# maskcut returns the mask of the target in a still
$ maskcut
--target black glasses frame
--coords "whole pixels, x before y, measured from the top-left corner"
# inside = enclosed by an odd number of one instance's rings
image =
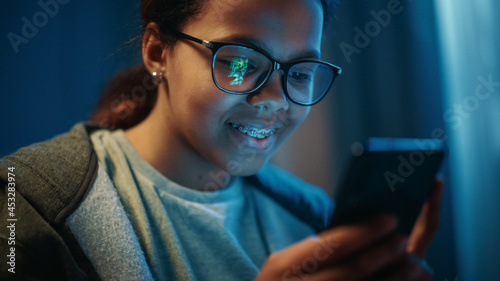
[[[200,39],[178,31],[172,31],[170,34],[179,39],[186,39],[200,44],[212,50],[212,76],[214,84],[221,90],[227,93],[232,94],[241,95],[250,94],[260,89],[264,85],[275,70],[283,70],[284,72],[282,83],[282,87],[285,95],[288,99],[296,104],[306,106],[311,106],[321,101],[326,95],[330,89],[336,77],[342,73],[342,69],[338,66],[334,65],[330,63],[318,60],[298,60],[286,63],[280,63],[271,57],[266,53],[250,46],[235,43],[215,42]],[[215,57],[220,49],[227,46],[236,46],[250,49],[263,55],[271,62],[273,66],[261,84],[253,90],[244,92],[236,92],[227,90],[221,87],[217,82],[215,76]],[[318,63],[327,66],[332,69],[333,76],[328,86],[322,95],[311,103],[300,102],[293,99],[288,92],[287,81],[289,69],[297,64],[308,62]]]

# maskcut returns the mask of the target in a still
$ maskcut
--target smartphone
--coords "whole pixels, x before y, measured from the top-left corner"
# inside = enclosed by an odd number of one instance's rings
[[[444,156],[444,148],[442,140],[432,139],[380,138],[369,138],[364,141],[354,143],[351,148],[351,159],[334,193],[334,198],[336,202],[331,221],[331,227],[339,225],[360,222],[366,220],[383,213],[394,214],[398,219],[398,231],[405,234],[409,235],[424,203],[428,197],[434,185],[436,176]]]

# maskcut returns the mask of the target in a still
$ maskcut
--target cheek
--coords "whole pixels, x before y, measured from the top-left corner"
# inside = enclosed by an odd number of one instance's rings
[[[185,117],[184,123],[188,123],[186,128],[189,132],[190,135],[195,136],[201,140],[205,139],[209,140],[209,137],[215,134],[215,132],[220,125],[221,119],[221,114],[223,114],[223,109],[218,100],[213,101],[214,97],[209,93],[197,91],[194,95],[185,96],[183,113]]]
[[[202,96],[201,92],[206,91],[216,91],[217,89],[213,82],[211,66],[211,56],[208,50],[203,49],[199,50],[195,49],[196,46],[181,44],[166,62],[168,69],[167,77],[169,80],[169,91],[179,99],[191,99]]]
[[[228,120],[231,115],[232,109],[235,108],[239,97],[222,92],[214,86],[212,87],[201,87],[184,94],[183,104],[184,126],[183,130],[188,134],[191,142],[196,142],[196,146],[200,147],[204,150],[211,150],[220,152],[225,150],[225,132]]]
[[[221,106],[224,102],[223,97],[212,81],[211,70],[201,66],[194,64],[181,66],[177,70],[178,73],[184,73],[184,75],[175,75],[169,88],[172,111],[176,113],[174,117],[178,122],[187,123],[183,125],[193,126],[199,130],[208,126],[215,116],[219,114],[221,110]]]
[[[302,106],[294,104],[291,104],[290,107],[289,111],[289,115],[290,125],[289,123],[290,133],[291,133],[297,129],[304,121],[306,119],[310,112],[311,107]]]

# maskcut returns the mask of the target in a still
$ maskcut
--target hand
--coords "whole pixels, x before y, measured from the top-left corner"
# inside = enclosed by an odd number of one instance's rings
[[[387,268],[381,272],[367,280],[373,280],[396,281],[403,280],[428,281],[433,280],[433,275],[429,266],[425,264],[424,258],[426,250],[429,245],[439,226],[440,218],[440,204],[442,195],[443,185],[442,181],[436,181],[432,193],[423,206],[420,214],[416,221],[409,238],[406,250],[407,254],[400,262],[391,267]]]
[[[399,269],[391,273],[392,277],[387,276],[384,278],[377,280],[409,280],[424,281],[433,280],[433,277],[429,267],[423,264],[426,251],[439,226],[440,220],[440,206],[443,188],[443,182],[436,180],[431,196],[425,202],[410,235],[407,247],[407,253],[409,254],[403,262],[399,265]],[[413,276],[413,280],[409,278]]]
[[[422,265],[421,260],[439,225],[440,205],[443,183],[437,181],[432,194],[424,205],[407,243],[404,236],[393,234],[396,227],[396,220],[391,216],[381,216],[364,223],[341,226],[325,231],[317,237],[304,240],[270,256],[255,281],[276,280],[290,281],[311,280],[384,280],[425,281],[433,279],[432,274]]]
[[[405,260],[406,254],[407,239],[403,236],[394,234],[397,223],[393,216],[384,215],[366,222],[341,226],[327,230],[316,237],[306,239],[270,256],[262,268],[256,279],[257,281],[272,280],[294,281],[305,280],[360,280],[372,275],[390,266],[401,263]]]
[[[440,206],[443,188],[443,182],[436,180],[431,196],[427,199],[423,206],[420,214],[416,222],[410,235],[407,250],[407,252],[422,258],[424,257],[426,250],[435,234],[439,226],[440,220]]]

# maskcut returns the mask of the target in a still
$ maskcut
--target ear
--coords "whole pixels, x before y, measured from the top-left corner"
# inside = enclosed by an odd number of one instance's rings
[[[149,73],[158,72],[165,72],[166,56],[166,45],[160,38],[160,29],[156,23],[150,22],[147,26],[143,37],[142,48],[142,52],[143,62]]]

